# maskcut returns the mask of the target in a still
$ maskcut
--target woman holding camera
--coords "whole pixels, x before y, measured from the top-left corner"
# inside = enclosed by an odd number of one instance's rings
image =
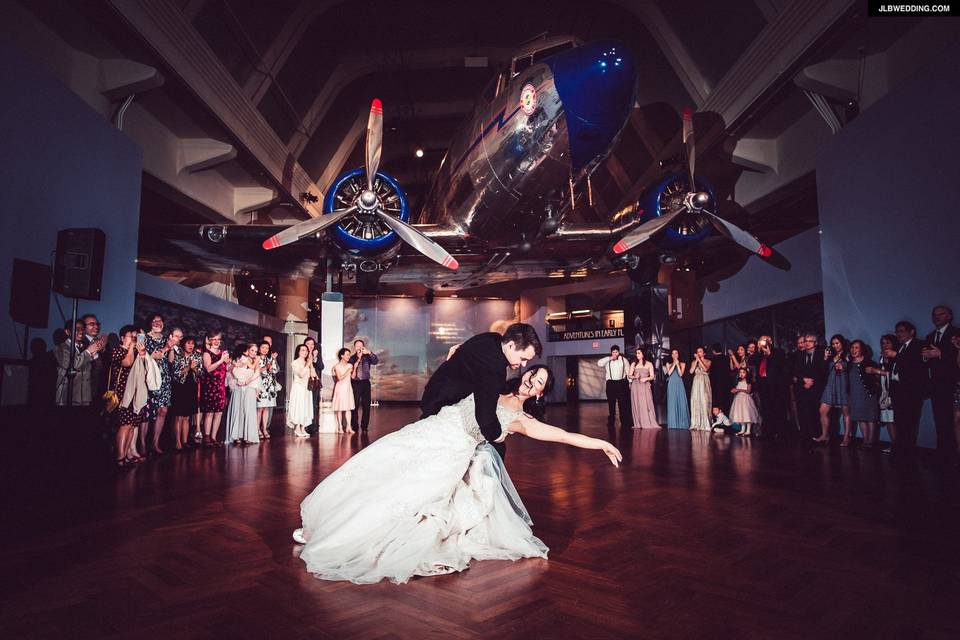
[[[848,344],[844,336],[837,334],[830,339],[830,346],[824,351],[824,359],[829,367],[827,382],[822,395],[820,409],[821,435],[812,441],[824,444],[829,442],[830,417],[831,411],[835,408],[839,408],[844,418],[845,430],[850,429],[850,416],[848,400],[849,390],[849,379]]]

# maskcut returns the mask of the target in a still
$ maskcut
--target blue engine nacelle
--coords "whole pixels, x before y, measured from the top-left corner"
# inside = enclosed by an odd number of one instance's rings
[[[639,201],[639,206],[643,213],[640,220],[646,221],[662,215],[681,205],[688,191],[688,176],[684,173],[675,173],[664,177],[642,195]],[[653,238],[657,246],[665,250],[674,250],[689,246],[699,242],[713,233],[713,228],[709,221],[702,217],[694,214],[686,214],[679,217]],[[716,208],[716,198],[714,188],[708,183],[698,178],[696,178],[697,189],[710,195],[709,209]]]
[[[351,256],[374,257],[385,254],[398,245],[400,239],[395,232],[375,217],[358,212],[343,219],[334,228],[332,236],[336,244]],[[330,187],[324,199],[323,208],[325,214],[354,205],[360,194],[366,187],[366,176],[365,169],[361,167],[341,175]],[[390,175],[377,171],[374,189],[385,213],[409,223],[409,209],[407,197],[397,181]]]

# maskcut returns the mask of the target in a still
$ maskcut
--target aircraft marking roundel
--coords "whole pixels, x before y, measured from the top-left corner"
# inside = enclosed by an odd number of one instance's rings
[[[522,89],[520,97],[520,107],[523,113],[529,116],[536,110],[537,104],[537,92],[535,87],[531,84],[526,84]]]

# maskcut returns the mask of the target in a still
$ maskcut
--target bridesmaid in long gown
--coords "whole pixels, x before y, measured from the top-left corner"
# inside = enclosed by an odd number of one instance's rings
[[[690,420],[687,397],[682,377],[685,370],[685,363],[680,361],[680,353],[678,349],[671,349],[671,362],[664,366],[664,372],[668,379],[667,394],[667,404],[668,428],[678,428],[687,429],[690,425]]]
[[[691,421],[690,430],[710,431],[712,426],[712,391],[709,376],[709,372],[712,362],[705,357],[705,348],[699,345],[695,351],[695,359],[690,365],[690,370],[693,378],[691,390],[690,407]]]
[[[236,353],[237,359],[228,376],[231,392],[226,414],[226,442],[237,444],[251,444],[260,443],[257,414],[257,399],[260,389],[260,371],[256,344],[250,343]]]
[[[633,429],[654,428],[661,428],[657,421],[651,385],[655,378],[654,365],[645,359],[642,349],[636,349],[636,361],[631,364],[628,374],[630,381],[631,406],[634,424]]]
[[[308,385],[309,379],[317,377],[312,360],[312,352],[306,343],[297,346],[294,359],[291,364],[292,378],[289,390],[286,417],[287,427],[294,429],[294,437],[301,438],[309,437],[304,428],[313,422],[315,408],[313,402],[313,397]]]

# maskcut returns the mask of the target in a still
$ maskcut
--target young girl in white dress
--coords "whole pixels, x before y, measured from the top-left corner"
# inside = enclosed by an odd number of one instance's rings
[[[337,425],[338,433],[346,433],[351,434],[355,432],[351,426],[351,412],[355,410],[355,403],[352,386],[352,379],[356,365],[349,364],[350,352],[348,348],[343,348],[337,352],[338,362],[331,368],[331,374],[335,381],[331,404],[331,408],[334,412]]]
[[[361,450],[321,482],[301,504],[302,529],[294,531],[294,541],[305,545],[300,554],[309,571],[321,579],[371,583],[386,579],[402,584],[414,576],[438,575],[467,569],[471,560],[546,557],[548,549],[531,531],[532,523],[495,449],[483,438],[476,420],[473,394],[455,404],[443,407],[438,414],[420,420],[383,437]],[[544,441],[559,442],[581,448],[601,450],[616,467],[623,460],[620,451],[610,443],[546,425],[522,413],[523,401],[549,392],[553,380],[548,368],[537,364],[515,380],[513,392],[500,396],[496,412],[502,428],[499,442],[513,432]]]
[[[758,410],[752,396],[752,372],[747,368],[740,368],[738,372],[738,383],[731,391],[734,397],[731,405],[730,420],[741,424],[743,428],[736,434],[739,436],[751,436],[752,425],[761,422]]]

